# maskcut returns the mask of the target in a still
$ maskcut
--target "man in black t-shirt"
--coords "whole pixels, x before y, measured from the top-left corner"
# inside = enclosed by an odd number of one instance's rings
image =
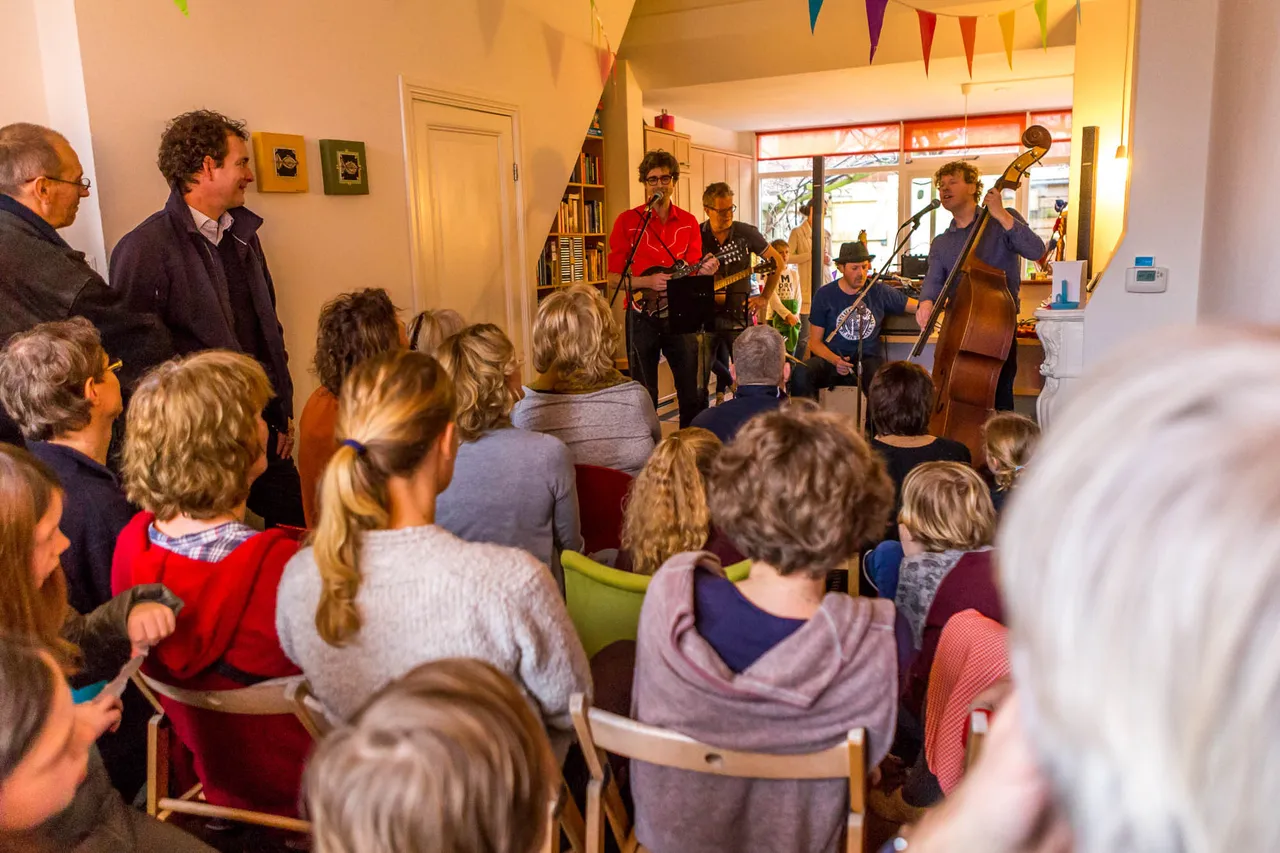
[[[777,287],[785,261],[755,226],[734,220],[734,192],[726,182],[715,182],[706,187],[702,200],[707,219],[701,226],[703,252],[716,254],[720,261],[717,277],[717,309],[715,329],[703,349],[705,363],[700,380],[703,395],[707,394],[709,369],[716,373],[718,394],[733,383],[728,370],[729,354],[738,334],[749,325],[763,321],[769,299]],[[753,255],[774,262],[774,269],[767,277],[763,293],[753,298],[750,294],[751,286],[750,273]],[[720,282],[737,277],[720,291]]]

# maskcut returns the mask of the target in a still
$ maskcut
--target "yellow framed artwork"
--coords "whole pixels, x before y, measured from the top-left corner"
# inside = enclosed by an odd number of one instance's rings
[[[261,132],[254,132],[252,137],[256,167],[255,177],[259,192],[279,192],[306,193],[309,189],[305,139],[299,135]]]

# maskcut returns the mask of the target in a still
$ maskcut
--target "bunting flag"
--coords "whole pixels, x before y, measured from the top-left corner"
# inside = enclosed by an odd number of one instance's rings
[[[809,4],[809,13],[811,24],[811,34],[813,33],[816,27],[816,22],[824,1],[825,0],[808,0]]]
[[[1047,51],[1047,35],[1048,27],[1047,22],[1048,0],[1035,0],[1035,10],[1040,26],[1042,38],[1042,46]]]
[[[1082,23],[1082,17],[1081,0],[1076,0],[1077,21],[1078,25]]]
[[[615,72],[617,55],[613,49],[597,7],[596,0],[590,0],[589,4],[593,19],[592,41],[596,48],[602,84],[606,83]],[[604,42],[603,47],[597,44],[597,37]]]
[[[866,0],[866,10],[870,39],[870,55],[869,64],[874,61],[874,57],[877,51],[884,20],[888,0]]]
[[[959,17],[959,21],[970,77],[973,78],[973,61],[975,49],[977,18],[972,16]]]
[[[924,66],[928,77],[931,53],[937,24],[937,18],[936,14],[917,9],[921,37]]]
[[[175,5],[184,15],[189,17],[188,0],[174,0]]]
[[[1003,38],[1004,46],[1010,69],[1013,70],[1013,59],[1016,13],[1014,10],[999,14],[998,19]]]

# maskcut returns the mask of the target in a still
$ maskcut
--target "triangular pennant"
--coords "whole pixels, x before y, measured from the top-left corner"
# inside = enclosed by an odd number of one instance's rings
[[[928,76],[932,49],[937,22],[936,14],[917,9],[918,14],[924,65]]]
[[[1035,0],[1035,11],[1039,21],[1042,38],[1042,45],[1047,51],[1047,35],[1048,27],[1047,22],[1048,0]]]
[[[1015,30],[1016,11],[1009,11],[999,14],[998,19],[1003,38],[1004,46],[1010,69],[1013,70],[1013,57]]]
[[[175,5],[184,15],[189,17],[188,0],[174,0]]]
[[[970,16],[959,17],[959,21],[970,78],[973,74],[973,61],[975,49],[977,18]]]
[[[1082,17],[1081,0],[1076,0],[1077,21],[1078,25],[1082,23]]]
[[[816,22],[824,1],[825,0],[809,0],[809,12],[811,24],[811,34],[813,33],[816,27]]]
[[[883,25],[886,8],[888,0],[866,0],[866,10],[870,40],[870,53],[869,64],[874,61],[874,57],[877,50]]]

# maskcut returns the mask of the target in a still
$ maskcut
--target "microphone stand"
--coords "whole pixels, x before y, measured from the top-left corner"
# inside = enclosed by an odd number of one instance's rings
[[[627,296],[625,333],[629,372],[634,380],[638,372],[641,374],[640,383],[648,389],[648,384],[645,380],[643,365],[631,365],[631,357],[633,353],[635,300],[632,284],[632,266],[641,240],[653,215],[654,201],[652,196],[646,208],[644,217],[629,252],[617,285],[610,299],[610,309],[615,304],[617,296],[625,281]],[[639,355],[638,348],[634,352]]]

